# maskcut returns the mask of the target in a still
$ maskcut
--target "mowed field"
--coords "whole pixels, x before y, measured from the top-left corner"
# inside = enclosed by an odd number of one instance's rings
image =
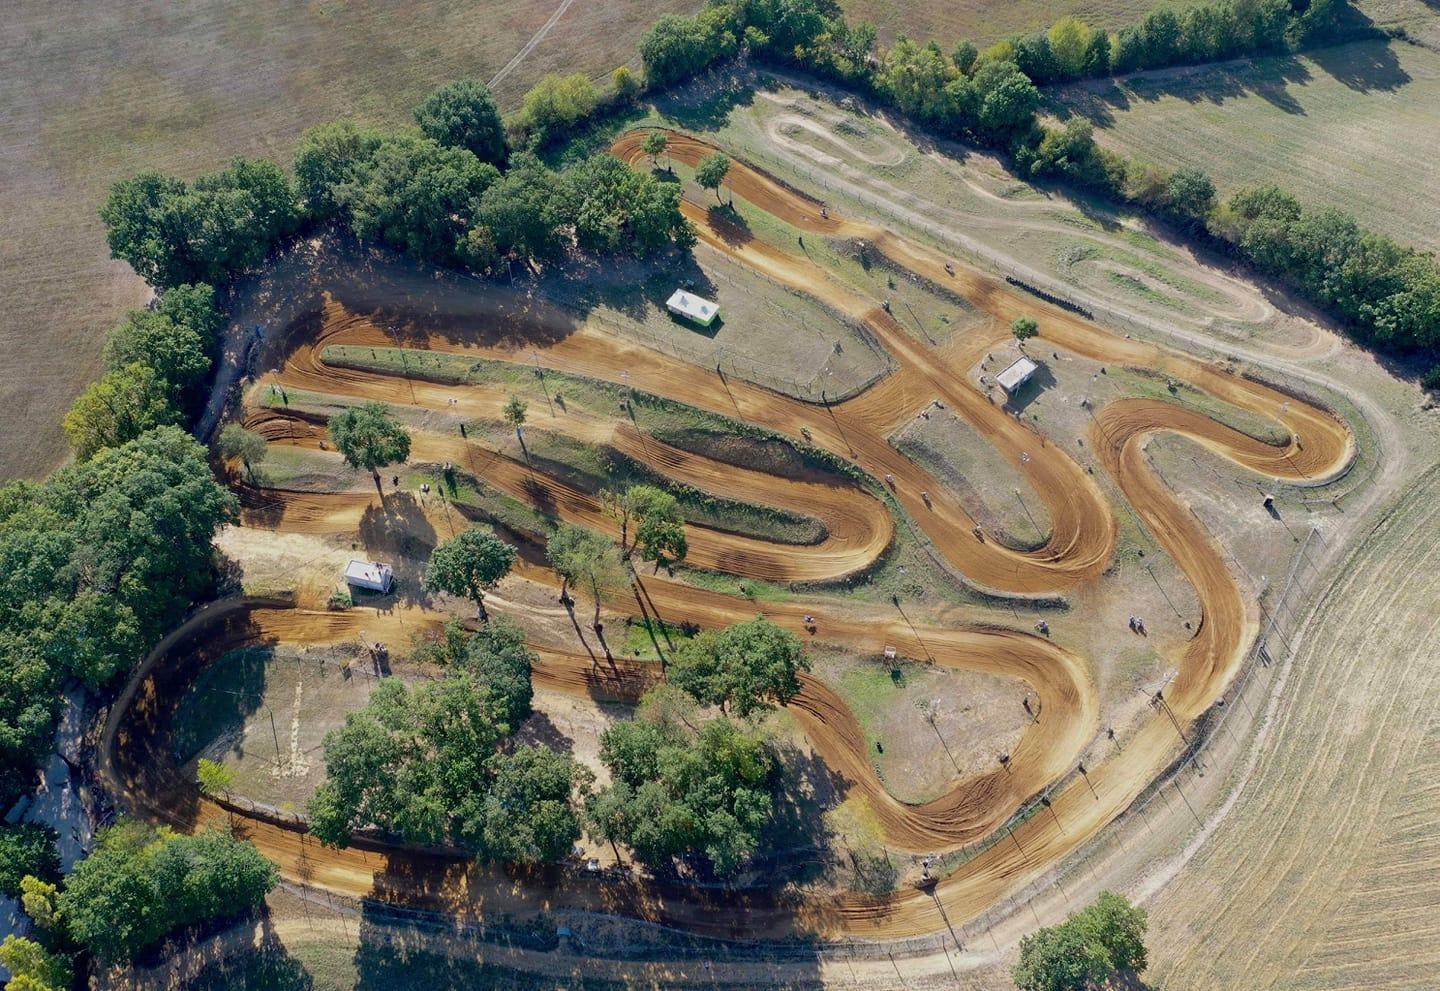
[[[1139,20],[1153,4],[1152,0],[841,0],[848,17],[873,22],[886,43],[901,34],[920,40],[936,39],[948,48],[965,39],[981,44],[992,43],[1015,33],[1044,29],[1063,16],[1074,15],[1097,27],[1114,28]]]
[[[840,0],[849,18],[867,20],[877,25],[882,42],[888,42],[901,34],[920,40],[937,39],[947,48],[967,38],[983,46],[1017,33],[1046,29],[1062,16],[1076,16],[1094,26],[1112,30],[1138,21],[1153,7],[1160,5],[1154,0]],[[1355,0],[1355,5],[1379,25],[1401,24],[1420,36],[1440,38],[1440,22],[1424,0]],[[1169,7],[1184,8],[1200,0],[1170,0]]]
[[[75,12],[39,0],[13,0],[5,5],[0,46],[0,261],[0,405],[25,425],[0,432],[0,480],[44,473],[66,456],[58,421],[75,394],[98,373],[103,336],[127,309],[145,302],[146,288],[123,263],[110,261],[96,212],[113,181],[149,167],[189,177],[219,167],[234,155],[267,155],[288,163],[295,137],[306,127],[346,113],[369,122],[403,122],[430,87],[467,74],[490,80],[550,24],[533,48],[494,85],[502,105],[509,110],[542,73],[557,71],[604,76],[622,63],[636,61],[637,42],[660,13],[698,9],[701,0],[379,0],[362,4],[265,0],[236,4],[215,0],[116,0]]]
[[[1435,154],[1440,126],[1440,53],[1414,44],[1367,41],[1326,49],[1301,58],[1279,57],[1199,68],[1137,74],[1120,81],[1098,81],[1051,91],[1052,107],[1059,114],[1080,113],[1094,121],[1100,143],[1145,161],[1168,167],[1197,165],[1211,174],[1223,194],[1253,183],[1275,182],[1309,203],[1349,209],[1364,223],[1420,248],[1440,249],[1440,159]]]
[[[1435,648],[1440,580],[1427,564],[1440,529],[1440,471],[1432,469],[1363,543],[1311,616],[1254,775],[1227,820],[1152,905],[1150,981],[1157,987],[1193,989],[1433,989],[1440,966],[1440,832],[1440,720],[1434,702],[1440,683],[1440,655]]]

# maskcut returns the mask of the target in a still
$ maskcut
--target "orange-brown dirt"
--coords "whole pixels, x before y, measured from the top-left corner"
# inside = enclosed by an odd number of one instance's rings
[[[1180,432],[1250,471],[1291,480],[1319,480],[1342,469],[1354,454],[1350,431],[1327,411],[1184,355],[1120,336],[1008,287],[881,228],[820,211],[820,205],[755,168],[735,161],[725,183],[737,195],[807,232],[864,239],[896,263],[960,293],[994,318],[990,330],[954,349],[930,350],[908,336],[881,306],[843,287],[804,258],[748,238],[719,213],[687,200],[682,206],[705,244],[862,322],[894,357],[895,372],[845,403],[810,405],[582,327],[551,335],[537,307],[537,343],[481,326],[427,334],[420,320],[405,328],[408,346],[543,365],[653,392],[794,436],[803,432],[876,478],[892,475],[894,495],[949,566],[983,588],[1007,594],[1054,594],[1092,580],[1108,566],[1116,544],[1114,516],[1094,478],[1065,453],[964,382],[962,370],[1007,334],[1011,318],[1037,314],[1045,339],[1100,361],[1155,369],[1234,404],[1285,423],[1291,440],[1272,447],[1175,404],[1145,400],[1118,400],[1095,411],[1092,444],[1136,512],[1194,586],[1203,611],[1165,695],[1176,719],[1187,725],[1222,697],[1253,631],[1254,618],[1214,541],[1145,464],[1143,444],[1154,432]],[[244,830],[290,877],[349,894],[400,898],[464,913],[569,906],[629,914],[728,935],[906,937],[974,917],[1074,849],[1120,814],[1177,754],[1179,740],[1167,716],[1157,713],[1113,756],[1051,793],[1053,815],[1033,815],[926,893],[796,899],[777,892],[739,895],[549,874],[517,879],[462,861],[366,841],[346,850],[323,849],[300,829],[249,818]],[[1033,795],[1063,777],[1098,729],[1098,700],[1084,659],[1035,635],[937,620],[918,630],[892,611],[821,600],[764,607],[774,621],[798,631],[807,612],[817,617],[820,636],[866,653],[891,643],[907,656],[1023,679],[1038,695],[1043,717],[1029,726],[1006,767],[962,779],[941,799],[914,807],[894,800],[875,777],[858,722],[833,690],[811,678],[791,708],[824,761],[874,806],[886,843],[919,851],[955,849],[990,835]],[[402,642],[414,628],[443,618],[420,610],[321,612],[242,602],[203,614],[156,649],[114,709],[102,747],[102,770],[127,805],[186,827],[225,814],[197,798],[163,745],[169,701],[200,665],[239,645],[257,642],[318,643],[364,635]],[[736,575],[787,581],[836,579],[864,568],[887,550],[894,532],[884,504],[859,485],[834,479],[780,480],[670,449],[621,425],[561,425],[713,493],[812,514],[828,527],[828,539],[809,547],[775,545],[730,533],[689,526],[692,560]],[[896,427],[936,398],[948,404],[1021,471],[1046,503],[1054,529],[1045,547],[1025,553],[977,537],[959,500],[885,441]],[[329,366],[322,351],[329,344],[392,345],[385,326],[331,305],[317,334],[296,346],[273,380],[284,387],[442,409],[493,417],[505,397],[479,386],[448,386]],[[508,493],[562,518],[609,531],[596,499],[480,444],[422,433],[415,439],[418,458],[454,461]],[[350,536],[366,512],[387,512],[386,502],[371,494],[246,490],[249,521],[280,529]],[[537,681],[548,688],[600,697],[634,697],[655,675],[644,665],[538,641]],[[714,627],[751,617],[754,602],[647,576],[634,589],[640,608]],[[267,410],[249,419],[277,443],[317,444],[319,430]],[[670,155],[692,165],[714,148],[692,137],[670,134]],[[522,547],[521,577],[554,583],[535,546]],[[437,503],[424,510],[437,534],[450,534],[465,522]],[[641,134],[627,134],[612,149],[623,158],[639,162]]]

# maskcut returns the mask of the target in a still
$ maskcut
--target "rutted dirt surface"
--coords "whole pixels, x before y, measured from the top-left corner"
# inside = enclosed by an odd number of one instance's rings
[[[1046,340],[1102,362],[1151,368],[1285,425],[1290,441],[1272,447],[1173,403],[1121,400],[1096,410],[1092,444],[1136,511],[1196,589],[1202,612],[1166,696],[1178,720],[1191,721],[1215,702],[1230,683],[1255,623],[1219,548],[1145,464],[1143,443],[1157,431],[1180,432],[1253,472],[1298,481],[1318,481],[1341,470],[1354,454],[1351,433],[1329,413],[1265,386],[1157,345],[1121,338],[881,228],[832,213],[764,173],[735,161],[725,184],[738,195],[806,232],[865,240],[900,266],[962,295],[992,318],[991,329],[942,354],[913,340],[882,307],[831,280],[805,258],[750,239],[719,213],[687,200],[683,206],[706,245],[863,323],[895,360],[896,371],[869,390],[843,403],[813,406],[582,327],[551,334],[539,307],[529,340],[482,322],[430,332],[422,316],[399,313],[408,346],[542,365],[662,395],[815,442],[890,484],[899,503],[949,566],[983,588],[1010,594],[1055,594],[1091,581],[1111,563],[1116,529],[1112,510],[1094,479],[1076,461],[965,383],[960,370],[1006,335],[1012,317],[1039,313]],[[252,819],[247,832],[287,875],[352,895],[373,894],[466,912],[569,906],[629,914],[727,935],[766,937],[799,933],[880,938],[932,932],[973,917],[1075,848],[1117,816],[1177,753],[1175,729],[1157,713],[1113,756],[1051,794],[1055,815],[1032,816],[1013,829],[1014,842],[991,845],[926,894],[912,889],[881,900],[857,895],[795,903],[781,892],[739,895],[562,876],[514,880],[484,868],[368,842],[341,852],[306,843],[298,830]],[[869,653],[894,644],[903,655],[1021,679],[1038,694],[1043,718],[1029,726],[1006,767],[966,777],[938,800],[915,807],[896,802],[876,779],[858,722],[835,693],[812,678],[791,708],[827,765],[871,801],[889,844],[925,852],[961,847],[989,835],[1037,792],[1061,778],[1099,729],[1096,693],[1083,659],[1028,632],[941,624],[916,629],[887,609],[821,600],[764,607],[769,618],[798,631],[806,613],[816,616],[820,636]],[[196,800],[188,781],[162,758],[167,698],[203,662],[246,642],[316,643],[365,636],[401,642],[417,624],[441,622],[441,614],[401,609],[332,614],[260,604],[208,614],[159,649],[140,671],[136,705],[116,704],[101,762],[128,804],[184,826],[222,814]],[[686,454],[611,424],[557,424],[718,495],[767,504],[819,517],[829,536],[813,546],[772,545],[735,534],[689,527],[692,558],[743,577],[821,580],[849,575],[875,561],[889,547],[894,525],[884,504],[861,486],[837,478],[785,481]],[[1035,551],[1015,551],[972,535],[973,522],[952,494],[886,442],[897,426],[938,398],[1026,476],[1054,521],[1050,541]],[[274,376],[285,387],[448,410],[453,399],[466,415],[493,415],[504,397],[479,386],[447,386],[326,365],[322,347],[337,343],[390,346],[385,327],[333,305]],[[560,517],[608,531],[594,499],[478,443],[420,432],[415,458],[471,464],[477,476]],[[353,534],[366,514],[416,515],[399,494],[267,492],[246,492],[250,525],[328,534]],[[542,659],[535,678],[549,690],[631,698],[654,677],[648,665],[578,651],[571,645],[535,643]],[[754,602],[645,576],[636,592],[640,607],[714,627],[754,616]],[[428,505],[417,511],[441,539],[467,522],[451,511]],[[686,135],[670,134],[670,155],[692,165],[714,148]],[[522,546],[521,577],[554,584],[537,546]],[[318,443],[318,432],[288,422],[282,443]],[[615,153],[638,162],[640,134],[618,140]],[[275,413],[253,414],[274,438]]]

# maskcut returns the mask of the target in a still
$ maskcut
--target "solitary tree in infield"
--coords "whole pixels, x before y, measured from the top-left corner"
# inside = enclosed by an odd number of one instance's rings
[[[642,142],[642,149],[650,158],[653,170],[658,164],[658,156],[664,153],[668,147],[668,137],[663,131],[655,130],[648,133]]]
[[[368,402],[360,406],[347,409],[329,421],[330,437],[346,462],[354,468],[371,471],[377,489],[383,500],[383,490],[379,469],[406,460],[410,450],[410,437],[408,432],[388,411],[380,402]]]
[[[252,483],[255,479],[254,465],[264,460],[267,453],[267,445],[264,437],[243,427],[240,423],[230,422],[222,430],[219,437],[219,448],[221,455],[227,458],[238,458],[243,463]]]
[[[600,498],[604,512],[620,526],[620,552],[627,559],[637,547],[639,538],[638,524],[649,518],[679,522],[682,518],[676,497],[655,486],[642,484],[629,486],[624,492],[601,491]],[[632,543],[632,525],[637,526]]]
[[[521,429],[527,418],[528,404],[518,396],[512,395],[503,410],[503,416],[505,420],[516,432],[518,441],[524,449],[523,435],[521,433]]]
[[[601,601],[604,591],[614,587],[624,581],[624,571],[617,545],[597,532],[563,523],[547,543],[547,556],[564,581],[562,588],[562,602],[566,594],[566,585],[573,584],[582,588],[592,597],[594,604],[593,628],[598,632],[602,629],[600,618]]]
[[[706,631],[681,647],[670,666],[670,680],[703,704],[718,706],[722,712],[733,712],[742,717],[789,702],[800,690],[799,674],[810,667],[803,643],[796,635],[779,627],[761,616],[753,620],[716,631]]]
[[[722,153],[717,152],[703,159],[696,168],[695,177],[697,182],[704,188],[713,189],[717,197],[717,203],[721,202],[719,194],[719,187],[724,182],[730,166],[730,159]]]
[[[1014,319],[1011,327],[1013,336],[1021,342],[1038,335],[1038,323],[1033,317],[1022,316]]]
[[[452,539],[437,546],[432,553],[424,578],[424,587],[433,592],[445,592],[466,598],[476,603],[479,617],[482,621],[489,619],[484,604],[485,593],[496,586],[512,569],[516,554],[514,548],[500,540],[492,533],[473,526]]]

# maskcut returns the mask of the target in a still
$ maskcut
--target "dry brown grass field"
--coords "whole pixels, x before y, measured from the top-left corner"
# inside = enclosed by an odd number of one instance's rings
[[[26,428],[0,435],[0,479],[45,473],[66,456],[58,421],[76,392],[97,374],[103,336],[126,310],[144,302],[147,289],[125,264],[109,260],[97,211],[111,182],[146,168],[190,176],[221,166],[234,155],[266,155],[288,162],[295,136],[305,127],[345,113],[372,122],[400,122],[432,86],[466,74],[489,80],[521,51],[563,6],[563,12],[536,46],[495,87],[506,109],[545,71],[582,71],[598,77],[633,59],[642,33],[662,12],[694,10],[699,0],[412,0],[378,0],[366,4],[141,0],[117,0],[69,13],[37,0],[6,3],[0,45],[0,266],[0,405],[26,420]]]
[[[947,47],[967,38],[981,44],[993,42],[1015,33],[1044,28],[1066,14],[1080,17],[1093,25],[1114,28],[1138,20],[1153,4],[1148,0],[962,0],[947,2],[936,0],[841,0],[850,17],[872,21],[887,41],[900,34],[919,39],[936,38]]]
[[[1057,19],[1071,14],[1093,25],[1113,29],[1136,21],[1157,4],[1149,0],[841,0],[849,17],[873,21],[885,42],[900,34],[919,39],[936,38],[947,47],[967,38],[979,44],[990,43],[1016,33],[1046,28]],[[1427,37],[1440,37],[1433,9],[1426,6],[1426,0],[1357,0],[1357,6],[1379,25],[1402,25]],[[1173,7],[1189,6],[1196,0],[1170,0]]]
[[[1367,41],[1321,50],[1301,58],[1279,57],[1205,67],[1142,73],[1117,81],[1098,81],[1052,91],[1052,106],[1063,113],[1078,112],[1094,121],[1100,143],[1148,162],[1168,167],[1197,164],[1211,174],[1223,194],[1256,182],[1275,182],[1307,202],[1349,209],[1364,223],[1426,250],[1440,248],[1440,164],[1434,153],[1440,122],[1440,53],[1420,45]]]

